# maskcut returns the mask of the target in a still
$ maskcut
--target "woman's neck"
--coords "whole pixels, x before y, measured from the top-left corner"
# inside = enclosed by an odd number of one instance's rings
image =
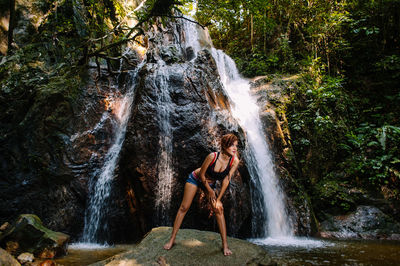
[[[224,161],[228,160],[231,156],[227,153],[223,151],[221,151],[221,157]]]

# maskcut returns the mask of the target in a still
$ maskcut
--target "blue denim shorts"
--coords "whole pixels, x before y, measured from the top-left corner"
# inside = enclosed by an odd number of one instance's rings
[[[200,179],[196,176],[194,172],[191,172],[188,177],[186,181],[187,182],[196,185],[196,186],[201,188],[201,189],[205,190],[205,188],[203,184]],[[209,186],[213,189],[215,189],[216,188],[215,183],[209,183]]]

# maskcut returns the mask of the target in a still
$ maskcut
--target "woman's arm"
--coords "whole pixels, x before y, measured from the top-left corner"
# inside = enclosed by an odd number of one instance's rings
[[[201,181],[208,192],[210,199],[211,202],[216,199],[215,193],[208,183],[205,176],[205,173],[207,169],[213,160],[215,155],[214,153],[210,153],[205,159],[201,167],[199,175]]]
[[[221,201],[222,197],[226,190],[228,186],[233,175],[238,167],[239,163],[240,160],[236,157],[235,156],[234,161],[232,167],[229,172],[227,176],[226,176],[222,182],[222,184],[220,192],[218,196],[217,201]]]

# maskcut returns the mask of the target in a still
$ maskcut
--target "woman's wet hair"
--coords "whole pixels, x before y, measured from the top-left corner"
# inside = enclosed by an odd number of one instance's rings
[[[228,148],[233,145],[235,141],[238,141],[238,137],[235,135],[230,133],[230,134],[223,135],[221,138],[221,146],[222,150],[224,150]]]

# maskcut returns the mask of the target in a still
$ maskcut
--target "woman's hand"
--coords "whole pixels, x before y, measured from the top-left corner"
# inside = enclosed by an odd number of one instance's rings
[[[211,188],[208,192],[208,198],[210,203],[214,205],[214,203],[216,200],[216,195],[215,193]]]
[[[223,208],[222,202],[218,199],[214,201],[213,204],[213,208],[217,210],[220,210],[218,209]]]

